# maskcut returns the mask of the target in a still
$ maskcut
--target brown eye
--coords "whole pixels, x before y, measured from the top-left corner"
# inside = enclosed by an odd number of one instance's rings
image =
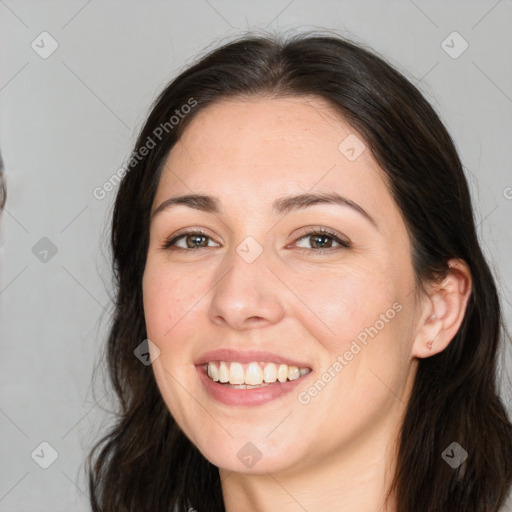
[[[312,247],[315,248],[328,248],[332,247],[333,242],[333,238],[327,235],[311,235],[310,238],[312,242],[311,243]]]
[[[336,234],[327,230],[321,230],[317,231],[313,231],[305,234],[298,239],[298,242],[306,240],[310,247],[298,246],[310,250],[319,249],[313,252],[320,252],[326,249],[335,249],[340,247],[345,248],[349,248],[350,246],[349,242],[341,238]]]
[[[193,231],[189,232],[183,233],[165,242],[163,246],[164,249],[177,250],[181,250],[186,251],[192,249],[200,249],[210,247],[208,243],[211,239],[208,235],[202,232],[198,231]]]
[[[188,248],[200,247],[204,247],[208,245],[208,241],[205,246],[205,240],[208,240],[206,236],[194,234],[195,235],[186,235],[185,238],[186,244]]]

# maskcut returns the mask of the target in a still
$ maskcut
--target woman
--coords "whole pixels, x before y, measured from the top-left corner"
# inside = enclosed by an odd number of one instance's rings
[[[306,34],[287,39],[247,36],[211,52],[171,82],[157,100],[140,135],[117,195],[112,226],[112,243],[118,300],[107,346],[110,375],[121,405],[118,422],[90,454],[90,493],[94,511],[177,510],[217,511],[318,510],[418,512],[497,512],[504,503],[512,481],[512,427],[494,384],[501,318],[495,284],[478,243],[468,187],[454,145],[437,115],[413,85],[376,55],[338,37]]]

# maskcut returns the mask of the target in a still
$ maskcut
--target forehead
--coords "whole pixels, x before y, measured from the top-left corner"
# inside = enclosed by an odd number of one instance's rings
[[[396,209],[387,186],[384,172],[380,169],[362,137],[324,100],[314,97],[287,97],[283,98],[260,98],[219,101],[207,107],[196,115],[170,153],[164,169],[156,200],[165,199],[168,194],[204,193],[227,198],[233,204],[272,202],[274,198],[287,193],[336,191],[371,208]]]

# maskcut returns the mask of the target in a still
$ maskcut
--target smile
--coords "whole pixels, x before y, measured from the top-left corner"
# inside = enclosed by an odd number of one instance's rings
[[[294,360],[284,355],[264,350],[236,350],[228,348],[221,348],[201,354],[194,362],[198,373],[199,379],[208,396],[218,403],[230,406],[260,406],[270,402],[282,400],[313,375],[313,367],[306,363],[308,357],[302,360]]]
[[[278,381],[281,383],[294,380],[311,372],[311,368],[300,368],[296,366],[284,364],[278,364],[271,362],[251,362],[247,363],[218,361],[210,361],[204,365],[208,376],[212,381],[221,383],[229,387],[234,387],[238,389],[249,389],[267,386]]]

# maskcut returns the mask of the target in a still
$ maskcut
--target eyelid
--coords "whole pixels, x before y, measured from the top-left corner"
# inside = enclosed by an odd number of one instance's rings
[[[300,234],[296,236],[293,243],[296,243],[301,240],[309,237],[315,235],[325,235],[333,239],[343,248],[347,249],[352,247],[352,242],[348,238],[341,234],[329,228],[322,227],[318,226],[309,226]],[[297,247],[300,250],[317,253],[329,252],[340,248],[334,247],[328,248],[310,249]]]
[[[188,227],[190,228],[185,228],[170,236],[166,237],[161,247],[163,249],[169,250],[184,251],[189,252],[196,249],[184,249],[180,247],[174,246],[171,244],[175,244],[179,239],[191,235],[200,235],[210,239],[214,241],[213,237],[203,229],[201,228]]]
[[[343,248],[351,248],[352,244],[350,240],[332,229],[318,226],[310,226],[302,228],[302,232],[296,235],[292,244],[296,243],[305,238],[315,235],[325,235],[333,239]],[[196,251],[199,249],[207,249],[211,247],[183,248],[172,245],[182,238],[191,235],[201,235],[217,243],[211,235],[201,228],[184,228],[184,231],[179,231],[164,240],[162,245],[162,249],[186,252]],[[328,252],[338,249],[337,247],[313,249],[297,247],[297,249],[304,251],[317,253]],[[286,247],[289,247],[289,243]]]

